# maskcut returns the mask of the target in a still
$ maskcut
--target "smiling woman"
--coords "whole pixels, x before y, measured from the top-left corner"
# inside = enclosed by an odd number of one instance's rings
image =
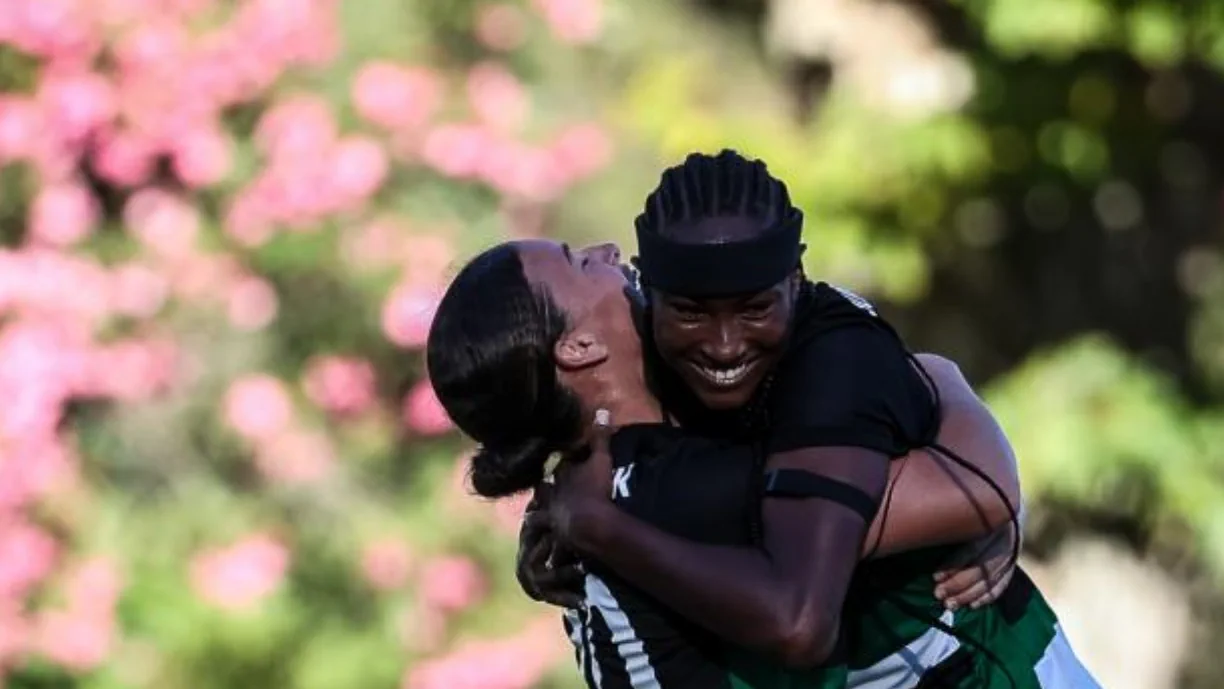
[[[643,284],[649,290],[654,344],[660,357],[708,410],[734,410],[745,406],[785,353],[803,277],[799,262],[804,248],[799,239],[803,215],[792,206],[785,186],[770,176],[762,163],[751,163],[726,150],[718,158],[695,157],[685,163],[701,174],[719,177],[727,192],[716,198],[687,200],[680,174],[665,175],[636,224]],[[741,176],[725,174],[740,160],[746,173]]]

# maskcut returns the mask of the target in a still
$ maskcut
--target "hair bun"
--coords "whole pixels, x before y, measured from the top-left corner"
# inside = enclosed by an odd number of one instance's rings
[[[544,479],[544,468],[553,450],[548,443],[538,437],[510,446],[493,448],[486,445],[479,448],[470,461],[470,477],[473,489],[478,495],[488,498],[499,498],[532,489]]]

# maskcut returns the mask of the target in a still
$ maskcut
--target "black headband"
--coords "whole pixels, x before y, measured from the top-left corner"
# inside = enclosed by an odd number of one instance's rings
[[[661,237],[657,232],[638,226],[636,230],[639,254],[634,263],[639,271],[642,284],[672,294],[696,297],[716,297],[759,292],[779,283],[798,267],[804,248],[800,242],[803,214],[797,209],[792,209],[784,220],[758,236],[744,241],[719,243],[682,243]]]

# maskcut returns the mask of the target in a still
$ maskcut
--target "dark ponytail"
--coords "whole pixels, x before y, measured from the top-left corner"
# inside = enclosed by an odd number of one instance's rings
[[[460,271],[443,296],[429,333],[426,358],[430,379],[440,402],[459,429],[482,445],[471,460],[470,475],[475,493],[493,499],[533,488],[543,477],[544,466],[551,454],[568,448],[580,434],[581,407],[575,395],[559,383],[552,349],[569,327],[564,315],[547,292],[533,288],[525,276],[516,245],[504,243],[477,256]]]
[[[544,467],[550,455],[554,452],[543,439],[532,438],[517,446],[497,449],[486,446],[480,446],[470,461],[469,476],[474,493],[484,497],[495,498],[510,495],[532,489],[544,479]]]

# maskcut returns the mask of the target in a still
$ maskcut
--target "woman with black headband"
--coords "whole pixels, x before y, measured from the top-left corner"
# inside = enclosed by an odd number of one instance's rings
[[[554,242],[512,242],[489,250],[466,265],[446,291],[430,333],[427,362],[438,396],[461,430],[482,443],[471,464],[471,481],[478,494],[493,498],[528,489],[542,481],[550,454],[576,452],[591,440],[590,421],[600,407],[626,425],[612,440],[618,475],[612,483],[617,508],[675,535],[710,544],[746,547],[754,543],[751,515],[760,505],[750,488],[757,484],[754,446],[695,436],[666,423],[662,408],[646,384],[639,339],[630,312],[627,284],[612,246],[573,251]],[[777,619],[764,607],[758,619],[721,639],[677,615],[591,558],[584,576],[582,611],[568,610],[565,623],[590,689],[771,689],[783,687],[843,687],[848,669],[838,663],[807,671],[791,671],[777,656],[785,656],[790,640],[778,634]],[[951,524],[966,538],[1007,520],[1006,506],[972,472],[941,463],[937,456],[917,452],[890,467],[897,496],[887,530],[878,515],[872,527],[878,556],[948,537]],[[952,364],[927,355],[945,414],[939,440],[979,458],[980,470],[1004,483],[1015,497],[1014,461],[997,426]]]
[[[984,686],[980,680],[1002,677],[1010,684],[1040,677],[1038,666],[1057,667],[1057,659],[1073,658],[1050,612],[1021,573],[991,610],[944,614],[934,597],[931,576],[945,552],[935,550],[862,567],[850,587],[859,549],[884,494],[890,459],[935,443],[939,404],[898,337],[863,300],[825,285],[805,281],[799,268],[801,215],[789,202],[785,188],[758,163],[726,151],[716,158],[696,155],[667,172],[637,223],[642,281],[649,298],[650,338],[663,365],[653,367],[667,412],[687,429],[759,444],[763,500],[757,532],[760,549],[714,548],[676,538],[612,509],[598,470],[574,470],[551,506],[554,522],[573,546],[661,600],[678,613],[729,640],[760,622],[763,609],[779,616],[790,662],[815,663],[828,659],[836,640],[849,638],[849,661],[854,686],[913,686],[924,677],[941,677],[957,686]],[[917,643],[932,652],[914,662],[906,647]],[[856,624],[843,631],[840,615],[843,603]],[[1093,686],[1076,662],[1078,686]]]

